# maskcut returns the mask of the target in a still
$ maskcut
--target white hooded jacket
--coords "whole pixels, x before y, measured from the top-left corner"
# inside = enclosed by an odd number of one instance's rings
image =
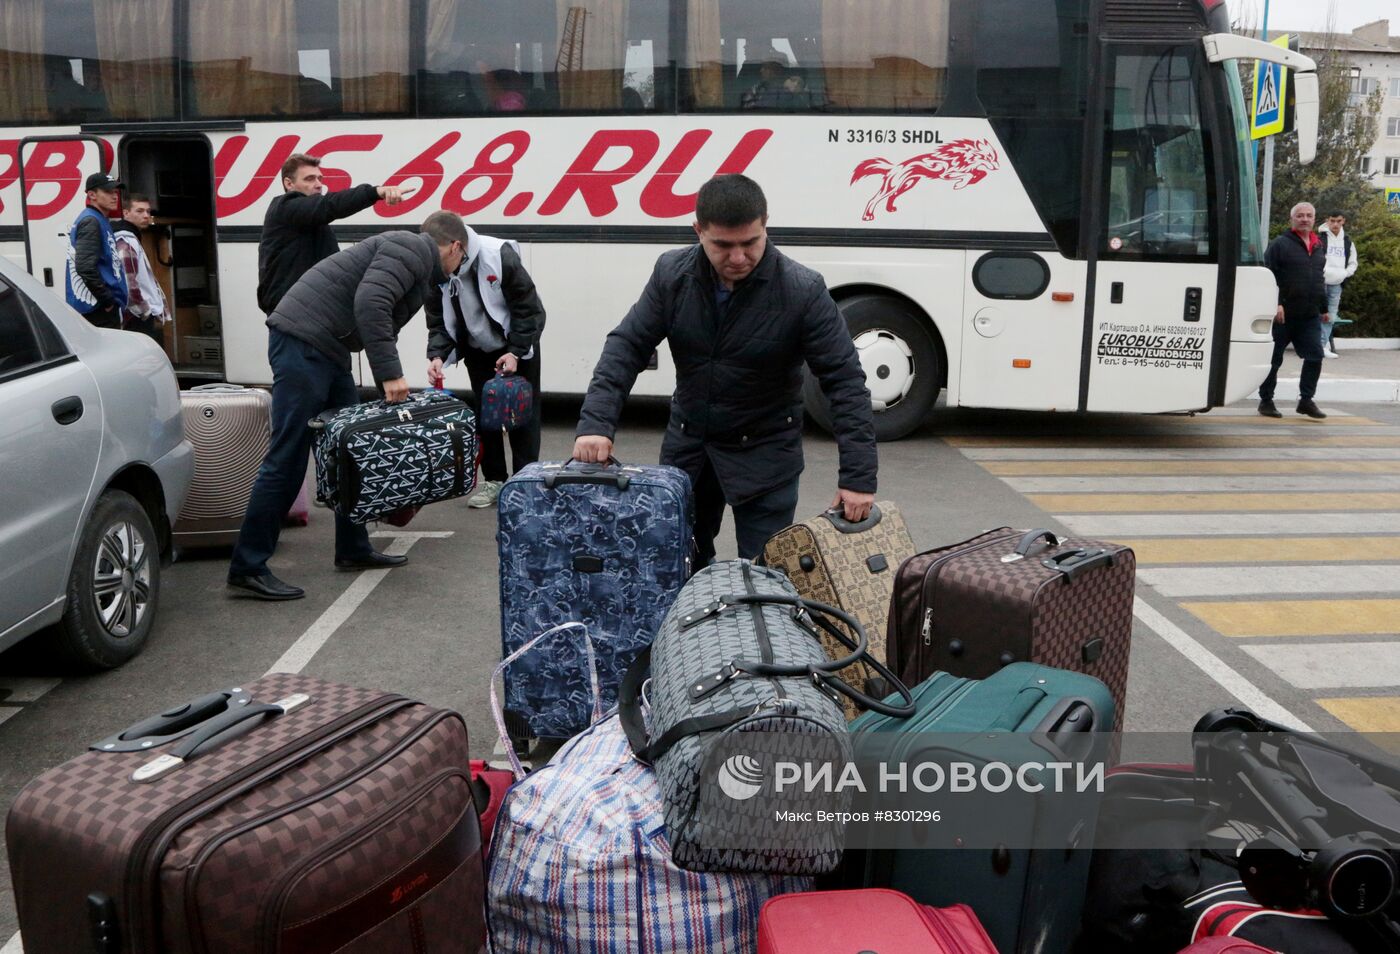
[[[1326,243],[1326,260],[1324,276],[1326,285],[1339,285],[1353,275],[1359,266],[1355,243],[1351,241],[1348,255],[1345,227],[1335,236],[1330,229],[1325,226],[1319,230],[1319,235]]]

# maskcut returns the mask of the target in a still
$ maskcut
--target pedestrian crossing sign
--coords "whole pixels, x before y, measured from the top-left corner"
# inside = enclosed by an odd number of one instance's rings
[[[1400,214],[1400,188],[1391,188],[1387,187],[1385,191],[1386,193],[1386,200],[1387,206],[1392,213]]]
[[[1258,139],[1284,132],[1286,119],[1287,82],[1288,72],[1281,64],[1256,62],[1253,95],[1251,138]],[[1290,36],[1284,35],[1271,42],[1286,49],[1290,48]]]

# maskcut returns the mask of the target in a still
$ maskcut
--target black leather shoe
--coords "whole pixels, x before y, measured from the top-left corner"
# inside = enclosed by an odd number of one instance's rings
[[[389,555],[376,551],[372,551],[366,556],[347,560],[335,559],[335,566],[341,570],[377,569],[398,567],[406,564],[408,560],[407,555]]]
[[[1258,413],[1264,416],[1274,418],[1281,418],[1282,414],[1277,408],[1272,400],[1261,400],[1258,407]]]
[[[286,583],[270,573],[259,576],[248,576],[230,575],[227,580],[229,586],[246,594],[263,600],[280,601],[299,599],[306,595],[302,588]]]
[[[1300,400],[1296,408],[1297,413],[1307,416],[1314,419],[1324,419],[1328,416],[1319,409],[1313,400],[1309,399]]]

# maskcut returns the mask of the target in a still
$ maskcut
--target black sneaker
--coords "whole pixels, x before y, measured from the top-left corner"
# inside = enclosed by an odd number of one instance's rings
[[[1274,418],[1281,418],[1282,414],[1277,408],[1272,400],[1265,399],[1260,401],[1258,408],[1258,413],[1264,416]]]
[[[1328,416],[1320,410],[1313,400],[1309,399],[1304,399],[1299,401],[1296,409],[1297,413],[1307,416],[1314,419],[1324,419]]]

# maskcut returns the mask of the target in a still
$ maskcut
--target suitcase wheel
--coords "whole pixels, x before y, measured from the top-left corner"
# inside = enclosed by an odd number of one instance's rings
[[[527,721],[514,710],[505,710],[503,714],[507,733],[507,737],[517,757],[524,758],[529,754],[533,737]]]

